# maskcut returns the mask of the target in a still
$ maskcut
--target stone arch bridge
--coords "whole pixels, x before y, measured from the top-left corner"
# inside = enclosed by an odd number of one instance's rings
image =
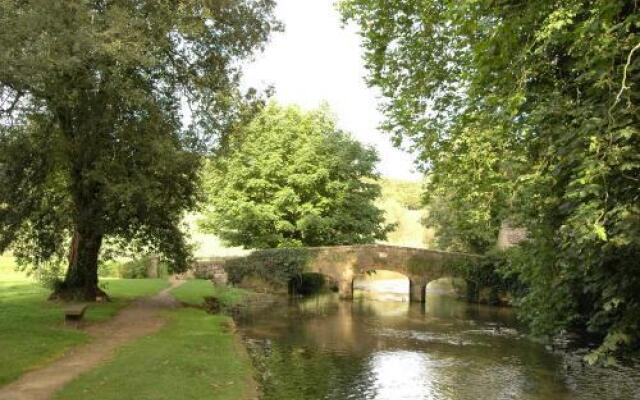
[[[307,248],[311,255],[307,265],[306,271],[324,275],[336,283],[341,297],[347,299],[353,298],[353,285],[354,279],[375,270],[383,270],[396,272],[406,276],[410,283],[410,301],[415,302],[425,302],[425,296],[426,286],[432,281],[445,277],[454,277],[458,275],[454,264],[470,260],[480,260],[479,256],[469,254],[437,251],[425,249],[404,247],[388,245],[375,244],[373,245],[363,245]]]
[[[410,298],[412,302],[424,302],[426,286],[432,281],[445,277],[454,277],[458,275],[455,265],[460,262],[481,259],[475,255],[378,244],[366,245],[337,246],[294,249],[274,249],[257,251],[261,264],[266,266],[276,264],[275,260],[281,253],[294,250],[304,252],[306,260],[304,271],[322,274],[335,284],[338,288],[340,296],[345,299],[353,298],[353,280],[375,270],[383,270],[397,272],[407,277],[410,282]],[[213,272],[227,269],[227,259],[211,259],[199,263],[201,267],[210,268]],[[243,258],[235,259],[242,262]]]

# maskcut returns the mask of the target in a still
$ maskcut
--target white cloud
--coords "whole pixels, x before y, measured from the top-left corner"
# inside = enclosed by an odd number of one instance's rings
[[[376,129],[383,117],[377,109],[376,90],[367,87],[364,81],[365,71],[361,57],[360,39],[353,26],[342,28],[341,20],[332,0],[278,0],[277,15],[285,25],[285,32],[274,36],[263,54],[258,54],[255,61],[245,68],[244,85],[262,88],[273,85],[276,91],[275,98],[280,102],[298,104],[305,108],[314,108],[326,101],[337,116],[341,128],[350,132],[361,142],[372,145],[378,150],[381,160],[378,169],[385,176],[403,179],[419,179],[420,175],[414,171],[412,155],[392,147],[388,136]]]

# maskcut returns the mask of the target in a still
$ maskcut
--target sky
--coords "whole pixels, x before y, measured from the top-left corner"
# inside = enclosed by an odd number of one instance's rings
[[[339,14],[334,5],[334,0],[278,0],[277,16],[285,26],[285,32],[274,34],[264,53],[258,55],[244,70],[243,86],[263,89],[273,84],[275,90],[275,99],[282,104],[297,104],[306,109],[318,107],[322,102],[327,102],[337,117],[339,127],[351,133],[361,142],[376,147],[381,160],[377,170],[385,177],[408,180],[420,180],[420,175],[415,172],[413,155],[392,147],[389,136],[377,129],[383,118],[377,107],[378,103],[377,90],[367,87],[364,79],[366,72],[363,63],[359,37],[355,26],[343,27]]]

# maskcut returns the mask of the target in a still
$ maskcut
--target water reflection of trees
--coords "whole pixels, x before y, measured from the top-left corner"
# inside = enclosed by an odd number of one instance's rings
[[[325,350],[320,348],[291,346],[282,342],[276,342],[267,350],[253,350],[254,356],[260,358],[261,371],[260,378],[264,399],[306,400],[319,399],[350,399],[352,394],[370,387],[366,365],[366,356],[359,357],[352,354]]]
[[[621,399],[634,397],[595,396],[570,386],[578,382],[585,386],[585,378],[575,371],[568,373],[562,369],[559,357],[544,350],[543,346],[529,340],[511,328],[511,311],[456,302],[450,298],[427,297],[427,305],[363,301],[343,302],[332,296],[321,296],[260,312],[248,325],[240,326],[248,337],[257,339],[264,380],[265,400],[286,399],[401,399],[474,400],[479,398],[536,400],[549,399]],[[621,390],[625,395],[632,394],[633,390]],[[392,392],[403,397],[390,397]]]

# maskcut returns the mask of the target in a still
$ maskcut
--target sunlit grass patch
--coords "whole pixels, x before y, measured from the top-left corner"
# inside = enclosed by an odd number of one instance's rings
[[[184,303],[194,305],[199,305],[203,303],[205,297],[214,296],[225,306],[234,306],[246,299],[250,292],[244,289],[224,286],[215,286],[211,281],[194,279],[186,282],[182,285],[172,290],[172,295],[178,300]]]
[[[61,354],[70,347],[86,341],[88,336],[80,331],[65,328],[62,324],[63,317],[62,306],[57,304],[46,302],[49,291],[34,283],[26,282],[0,282],[0,341],[2,349],[0,353],[0,386],[16,378],[25,371],[39,365]]]
[[[8,254],[2,254],[0,257],[0,281],[4,282],[15,281],[27,281],[30,279],[25,272],[16,270],[17,264],[15,259],[12,255]]]
[[[107,319],[115,315],[119,310],[127,305],[133,300],[142,297],[153,295],[170,285],[166,279],[101,279],[101,286],[110,297],[111,301],[90,306],[86,312],[85,319],[90,322],[96,322]]]

